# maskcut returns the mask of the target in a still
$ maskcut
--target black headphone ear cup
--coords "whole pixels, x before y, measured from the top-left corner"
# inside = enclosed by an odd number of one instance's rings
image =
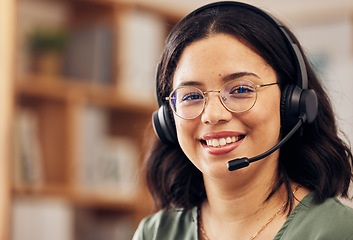
[[[300,115],[305,115],[305,123],[312,124],[316,118],[318,114],[318,101],[316,93],[311,89],[304,89],[304,90],[293,84],[290,84],[285,86],[282,92],[280,108],[281,116],[281,125],[284,131],[287,132],[294,127],[294,126],[298,121]]]
[[[317,96],[314,90],[310,89],[304,89],[301,95],[300,104],[300,110],[302,113],[304,112],[306,116],[306,122],[309,124],[313,123],[316,118],[318,114],[318,101]]]
[[[300,104],[301,94],[303,90],[297,86],[293,84],[287,84],[282,91],[281,98],[280,108],[281,120],[281,125],[283,129],[284,132],[287,132],[298,122],[298,118],[300,114]]]
[[[152,118],[153,127],[155,132],[158,137],[162,142],[170,144],[174,144],[178,143],[177,138],[176,130],[174,122],[173,117],[170,112],[169,108],[167,104],[163,104],[158,110],[153,113]]]

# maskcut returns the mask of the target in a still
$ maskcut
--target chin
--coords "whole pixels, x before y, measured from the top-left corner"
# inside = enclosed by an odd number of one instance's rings
[[[235,171],[232,172],[228,170],[227,165],[228,160],[224,162],[221,162],[205,163],[204,166],[198,167],[199,170],[203,173],[204,177],[209,177],[215,179],[227,179],[232,176],[238,173]]]

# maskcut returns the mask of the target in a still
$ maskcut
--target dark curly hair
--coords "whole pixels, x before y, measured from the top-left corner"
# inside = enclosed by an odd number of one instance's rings
[[[350,149],[338,135],[338,130],[330,101],[325,91],[303,53],[308,75],[308,87],[316,92],[318,99],[318,116],[314,123],[303,127],[301,136],[298,134],[293,137],[280,149],[278,175],[268,199],[284,184],[287,190],[287,209],[292,209],[293,203],[290,181],[294,181],[315,192],[315,200],[318,204],[330,197],[337,196],[348,197],[348,190],[352,177],[352,154]],[[263,58],[275,71],[282,90],[284,85],[297,83],[296,68],[290,51],[278,29],[260,14],[245,8],[223,7],[208,9],[178,24],[173,30],[166,41],[166,46],[158,69],[157,90],[160,100],[171,92],[173,75],[184,48],[196,41],[219,33],[230,34],[244,43]],[[150,150],[145,164],[147,184],[158,208],[180,207],[189,209],[202,203],[206,197],[202,174],[185,155],[178,144],[166,144],[159,141],[156,137],[152,137],[152,143],[149,139]],[[285,27],[291,37],[303,51],[294,35]]]

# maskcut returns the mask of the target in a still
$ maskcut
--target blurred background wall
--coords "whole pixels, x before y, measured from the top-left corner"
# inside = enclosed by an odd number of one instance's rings
[[[7,5],[1,5],[1,18],[12,9],[14,16],[9,16],[8,25],[0,25],[1,35],[7,35],[0,43],[0,59],[10,59],[6,64],[0,64],[3,73],[1,81],[1,121],[1,150],[1,185],[3,199],[10,198],[11,207],[7,207],[8,201],[0,201],[0,206],[10,212],[0,215],[0,222],[8,222],[7,229],[0,229],[0,238],[13,240],[56,239],[61,240],[130,239],[137,225],[142,218],[153,211],[152,203],[145,187],[140,172],[146,145],[146,129],[151,129],[151,114],[157,107],[154,94],[155,68],[163,48],[164,39],[174,24],[193,9],[213,1],[199,0],[22,0],[14,1],[6,0]],[[353,143],[353,32],[353,2],[349,0],[302,0],[292,1],[270,0],[246,1],[264,9],[286,23],[298,37],[331,97],[343,137]]]

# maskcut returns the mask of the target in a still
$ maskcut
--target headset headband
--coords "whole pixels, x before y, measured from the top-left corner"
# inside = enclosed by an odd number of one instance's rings
[[[308,80],[305,62],[302,54],[297,44],[293,40],[288,33],[283,25],[279,20],[262,10],[254,6],[244,3],[240,2],[228,1],[222,1],[208,4],[197,9],[190,13],[181,20],[172,30],[169,35],[167,39],[171,38],[170,37],[184,22],[208,9],[216,9],[220,7],[237,7],[246,9],[256,13],[267,19],[271,24],[277,28],[286,42],[293,57],[296,67],[297,81],[296,85],[302,89],[308,89]],[[159,98],[158,91],[158,84],[159,70],[160,66],[158,64],[157,71],[157,75],[156,88],[158,105],[160,106],[163,104],[163,100]]]

